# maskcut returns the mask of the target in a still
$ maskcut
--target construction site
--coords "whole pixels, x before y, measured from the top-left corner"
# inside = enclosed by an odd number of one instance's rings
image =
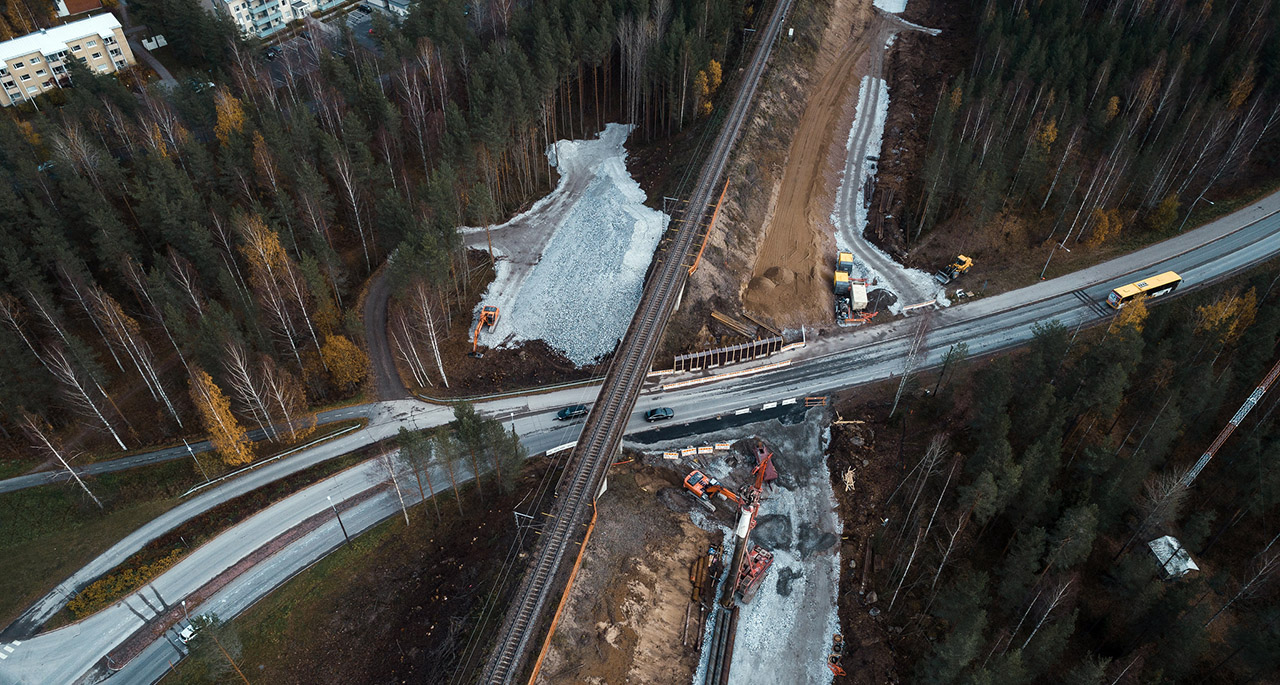
[[[540,683],[807,683],[828,682],[843,671],[843,642],[837,617],[837,592],[840,582],[842,530],[826,464],[826,447],[830,437],[825,408],[799,405],[768,419],[708,432],[685,434],[688,429],[657,430],[635,435],[625,446],[622,461],[611,469],[606,494],[598,500],[596,520],[537,674]]]

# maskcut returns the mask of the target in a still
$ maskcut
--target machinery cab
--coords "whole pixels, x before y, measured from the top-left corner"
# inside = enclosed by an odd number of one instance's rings
[[[713,485],[718,485],[716,480],[707,476],[698,470],[694,470],[688,475],[684,481],[684,486],[689,492],[702,499],[709,499],[708,488]]]

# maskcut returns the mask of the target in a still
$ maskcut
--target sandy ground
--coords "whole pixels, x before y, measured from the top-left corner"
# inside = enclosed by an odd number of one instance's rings
[[[837,515],[825,455],[825,415],[812,410],[804,421],[787,425],[775,419],[688,438],[635,446],[660,459],[660,451],[720,441],[734,442],[735,452],[721,452],[701,460],[703,469],[734,488],[749,480],[748,460],[734,455],[752,450],[757,437],[774,450],[779,479],[768,491],[751,541],[775,553],[775,561],[754,600],[740,611],[730,683],[734,685],[775,685],[779,683],[829,683],[833,677],[825,664],[832,633],[838,630],[836,604],[840,573],[839,540],[843,529]],[[713,516],[689,503],[690,519],[715,532],[717,538],[725,534],[735,513],[722,503]],[[694,466],[670,461],[672,473],[685,474]]]
[[[878,157],[888,103],[887,89],[882,78],[885,52],[895,34],[912,26],[880,10],[866,11],[867,24],[844,37],[836,59],[827,68],[811,94],[789,153],[777,201],[742,301],[750,311],[796,326],[802,323],[824,325],[830,321],[833,302],[831,284],[836,248],[853,251],[858,262],[855,275],[872,279],[891,295],[885,298],[896,312],[904,305],[933,299],[937,290],[928,274],[906,269],[861,236],[868,220],[863,189],[877,169],[872,157]]]
[[[500,318],[493,332],[482,332],[480,342],[488,347],[510,347],[523,341],[542,340],[576,364],[589,364],[610,351],[623,335],[640,298],[645,272],[669,217],[645,206],[645,193],[627,172],[625,142],[630,128],[612,123],[594,140],[558,141],[548,153],[561,175],[557,188],[526,212],[486,232],[484,228],[463,228],[468,246],[487,250],[490,239],[498,259],[495,278],[480,303],[500,307]]]
[[[683,623],[690,600],[689,566],[719,537],[694,526],[686,516],[666,508],[655,495],[678,488],[678,475],[648,467],[622,466],[610,472],[608,492],[598,501],[597,522],[548,655],[544,661],[536,683],[547,684],[569,683],[665,685],[690,681],[698,658],[691,644],[686,647]],[[691,627],[686,638],[692,644],[695,629]]]
[[[794,327],[827,318],[833,306],[833,296],[825,278],[827,262],[834,260],[829,231],[815,230],[825,222],[829,210],[824,204],[828,152],[837,129],[855,72],[867,51],[866,30],[855,36],[828,36],[827,41],[843,43],[834,60],[827,65],[811,95],[788,152],[786,166],[743,300],[749,311],[772,319],[782,326]]]

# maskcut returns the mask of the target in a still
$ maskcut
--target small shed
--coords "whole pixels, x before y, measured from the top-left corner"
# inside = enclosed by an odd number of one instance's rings
[[[1188,552],[1176,538],[1167,535],[1151,541],[1147,543],[1153,554],[1160,569],[1162,577],[1167,580],[1181,577],[1193,571],[1198,571],[1199,567],[1190,556]]]

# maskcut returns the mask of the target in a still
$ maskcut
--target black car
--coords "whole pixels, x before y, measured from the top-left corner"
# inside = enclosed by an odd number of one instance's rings
[[[667,420],[674,417],[674,411],[669,408],[656,408],[646,411],[644,414],[644,419],[648,422],[654,422]]]
[[[587,407],[584,405],[575,405],[561,409],[556,415],[556,419],[563,421],[587,415],[588,411]]]
[[[281,50],[277,47],[272,46],[267,48],[264,52],[264,57],[268,60],[273,60],[281,54]]]

